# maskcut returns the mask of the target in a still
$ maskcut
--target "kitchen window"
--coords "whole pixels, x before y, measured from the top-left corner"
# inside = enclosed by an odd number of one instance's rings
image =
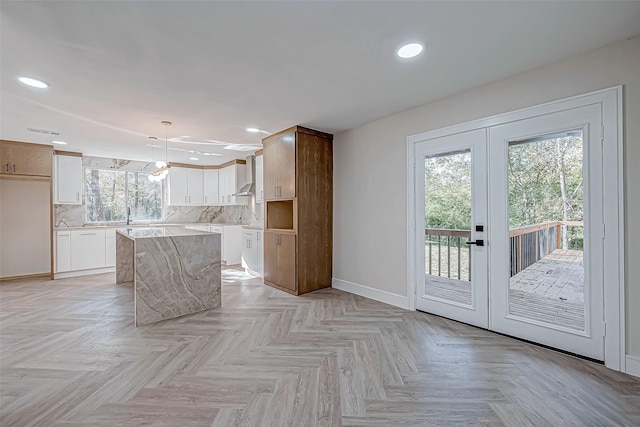
[[[163,193],[162,188],[162,182],[153,182],[148,179],[149,174],[141,172],[109,170],[90,168],[85,168],[85,192],[86,222],[123,222],[127,220],[127,208],[130,208],[130,219],[134,221],[159,221],[163,219],[162,204]]]

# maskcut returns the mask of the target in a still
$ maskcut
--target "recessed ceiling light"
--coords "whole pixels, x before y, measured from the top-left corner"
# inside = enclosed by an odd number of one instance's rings
[[[398,56],[402,58],[411,58],[416,56],[420,54],[423,50],[423,45],[416,43],[412,43],[402,46],[397,52]]]
[[[190,160],[195,160],[196,161],[200,159],[196,157],[195,157],[190,157]]]
[[[247,129],[246,127],[246,131],[253,133],[257,133],[260,132],[260,129],[252,127],[248,127]]]
[[[50,142],[54,143],[52,144],[63,145],[67,145],[67,142],[55,140],[54,140]]]
[[[49,86],[46,82],[32,78],[28,77],[19,77],[18,80],[22,83],[29,86],[43,89],[48,87]]]

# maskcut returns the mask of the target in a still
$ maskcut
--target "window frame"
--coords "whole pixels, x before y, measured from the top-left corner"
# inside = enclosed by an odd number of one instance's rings
[[[144,171],[120,169],[104,168],[87,166],[83,166],[83,183],[84,201],[83,205],[84,209],[84,223],[92,225],[103,225],[126,224],[126,219],[123,221],[90,221],[87,216],[88,215],[87,190],[86,174],[88,170],[111,171],[117,173],[119,172],[124,173],[124,196],[125,216],[126,218],[126,209],[131,206],[128,205],[129,199],[129,184],[128,172],[150,174]],[[165,198],[166,194],[165,189],[165,180],[160,181],[161,188],[160,192],[161,196],[161,215],[160,219],[151,219],[143,220],[141,219],[131,220],[131,223],[142,224],[159,224],[164,223],[165,219],[166,209]]]

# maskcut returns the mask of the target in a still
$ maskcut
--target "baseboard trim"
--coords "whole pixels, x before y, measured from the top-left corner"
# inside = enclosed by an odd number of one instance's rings
[[[24,275],[12,276],[4,277],[0,277],[0,281],[6,281],[24,279],[41,278],[46,277],[50,279],[52,278],[52,274],[49,272],[45,273],[29,274]]]
[[[625,360],[626,358],[626,373],[638,377],[640,377],[640,356],[626,355]]]
[[[115,267],[108,267],[106,268],[101,268],[95,269],[74,271],[55,273],[54,279],[60,279],[76,277],[83,276],[100,274],[107,273],[115,272]]]
[[[408,297],[380,290],[363,285],[339,279],[333,278],[332,281],[332,287],[340,290],[364,297],[384,303],[405,309],[408,309]]]

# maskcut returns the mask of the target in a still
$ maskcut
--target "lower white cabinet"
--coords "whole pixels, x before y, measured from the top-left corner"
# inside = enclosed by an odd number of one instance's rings
[[[56,272],[66,272],[71,270],[71,231],[58,231],[56,234],[56,262],[55,264],[56,268]]]
[[[88,228],[73,230],[59,230],[56,232],[55,257],[55,273],[68,273],[87,270],[91,270],[109,268],[115,267],[116,261],[116,243],[115,228]]]
[[[244,229],[242,232],[242,265],[245,270],[251,274],[261,277],[263,276],[263,232],[260,230],[256,230]]]
[[[86,230],[71,230],[71,270],[83,270],[101,268],[105,267],[105,229],[88,229]]]

